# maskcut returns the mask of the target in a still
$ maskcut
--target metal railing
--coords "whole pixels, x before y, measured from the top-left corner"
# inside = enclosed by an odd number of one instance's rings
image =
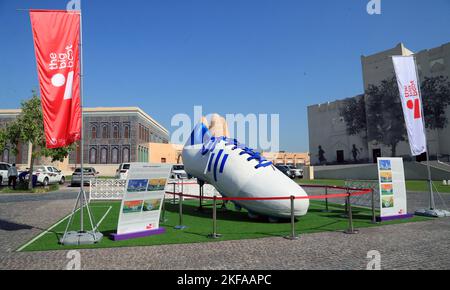
[[[372,222],[375,222],[375,213],[374,190],[370,188],[356,188],[332,186],[310,185],[302,185],[302,187],[321,188],[325,189],[325,194],[319,195],[314,195],[298,197],[299,196],[273,197],[254,197],[250,198],[244,197],[236,197],[232,198],[226,197],[219,197],[215,195],[213,197],[197,195],[183,194],[182,192],[166,191],[166,194],[172,194],[175,201],[175,196],[179,196],[179,223],[174,229],[184,229],[188,227],[183,224],[183,203],[184,197],[213,200],[212,219],[212,233],[207,236],[210,238],[216,239],[222,236],[217,233],[217,200],[228,201],[252,201],[275,200],[290,200],[291,214],[291,218],[290,222],[291,226],[290,235],[286,237],[287,239],[294,240],[298,239],[295,229],[295,216],[294,212],[295,204],[295,200],[306,199],[312,199],[317,200],[321,199],[325,200],[327,211],[328,209],[328,199],[333,198],[345,198],[345,206],[346,216],[348,219],[348,228],[343,232],[347,234],[355,234],[359,232],[354,228],[353,221],[351,198],[364,195],[370,195],[372,200],[371,208],[372,214]],[[329,189],[338,190],[342,190],[345,192],[329,194]]]
[[[122,179],[90,179],[89,194],[89,201],[94,200],[122,200],[125,190],[126,180]]]

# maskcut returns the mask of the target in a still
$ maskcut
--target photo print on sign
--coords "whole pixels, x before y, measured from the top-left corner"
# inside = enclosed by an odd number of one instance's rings
[[[148,184],[147,191],[160,191],[164,190],[166,182],[166,179],[162,179],[164,178],[160,179],[150,179],[148,180]]]
[[[392,196],[384,196],[386,197],[382,197],[382,207],[385,208],[393,208],[394,206],[394,197]]]
[[[124,203],[122,212],[125,214],[130,213],[137,213],[142,211],[143,204],[143,200],[135,200],[131,201],[125,201]]]
[[[391,161],[389,160],[380,160],[379,163],[379,169],[382,170],[389,170],[393,169],[391,167]]]
[[[392,172],[390,171],[381,171],[380,174],[381,183],[391,183],[392,181]]]
[[[147,187],[148,181],[147,179],[132,179],[134,180],[129,180],[127,190],[129,192],[142,192],[146,191]]]
[[[161,199],[154,199],[150,200],[145,200],[143,206],[143,212],[145,212],[159,210],[161,203]]]

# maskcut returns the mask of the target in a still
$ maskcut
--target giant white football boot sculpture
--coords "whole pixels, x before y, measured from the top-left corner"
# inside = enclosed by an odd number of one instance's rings
[[[307,196],[306,192],[296,183],[276,168],[272,163],[263,158],[260,154],[228,137],[213,137],[205,125],[201,123],[196,126],[184,148],[182,154],[183,162],[187,173],[214,186],[223,197],[259,197],[287,197],[291,196],[302,197]],[[236,206],[247,209],[251,216],[257,215],[266,216],[273,220],[280,218],[289,218],[291,214],[291,205],[289,200],[240,201],[232,201]],[[309,199],[295,199],[294,214],[297,218],[306,214],[309,206]]]

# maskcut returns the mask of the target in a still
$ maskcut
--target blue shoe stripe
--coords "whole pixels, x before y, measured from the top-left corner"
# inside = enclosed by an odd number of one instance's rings
[[[230,154],[225,154],[222,160],[220,168],[219,173],[223,173],[224,167],[229,155]]]
[[[214,164],[214,180],[217,181],[217,166],[219,162],[221,156],[224,150],[222,148],[218,153],[217,157]]]
[[[212,153],[208,164],[208,172],[212,171],[211,170],[212,161],[213,161],[215,153]]]

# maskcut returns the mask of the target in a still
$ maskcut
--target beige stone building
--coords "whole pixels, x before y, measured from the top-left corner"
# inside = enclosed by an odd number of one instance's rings
[[[275,164],[292,165],[297,167],[298,166],[309,166],[310,164],[310,158],[309,153],[304,153],[282,152],[263,152],[262,154],[267,160],[271,161]]]
[[[120,163],[135,162],[170,163],[179,163],[181,151],[180,146],[169,144],[169,131],[141,109],[137,107],[100,107],[98,108],[85,108],[83,112],[85,144],[84,149],[84,160],[85,166],[94,167],[103,176],[114,176]],[[28,168],[31,158],[30,144],[19,144],[19,153],[14,155],[10,147],[6,147],[1,153],[1,161],[9,163],[17,163],[20,170]],[[81,149],[79,145],[63,162],[52,163],[47,158],[36,160],[36,164],[50,164],[60,169],[66,174],[71,174],[75,168],[79,166]],[[0,110],[0,128],[5,126],[16,118],[22,111],[16,110]]]
[[[356,136],[347,135],[344,119],[340,116],[339,112],[345,100],[339,100],[331,102],[313,105],[308,107],[309,145],[312,164],[319,164],[319,145],[328,164],[337,164],[353,162],[353,152],[356,148],[358,162],[374,162],[378,156],[390,156],[390,148],[381,144],[366,141],[363,134]],[[391,55],[402,55],[406,56],[414,54],[416,58],[421,82],[426,77],[445,76],[450,78],[450,42],[435,48],[420,51],[415,53],[407,48],[401,43],[391,49],[367,56],[361,56],[363,82],[365,91],[371,85],[378,85],[381,81],[395,76]],[[430,159],[440,158],[442,160],[449,161],[450,151],[450,125],[441,130],[428,130],[428,136]],[[404,157],[407,161],[412,159],[408,142],[400,142],[397,147],[397,156]],[[450,108],[447,108],[446,115],[450,120]],[[365,97],[363,93],[352,98],[361,98]]]

